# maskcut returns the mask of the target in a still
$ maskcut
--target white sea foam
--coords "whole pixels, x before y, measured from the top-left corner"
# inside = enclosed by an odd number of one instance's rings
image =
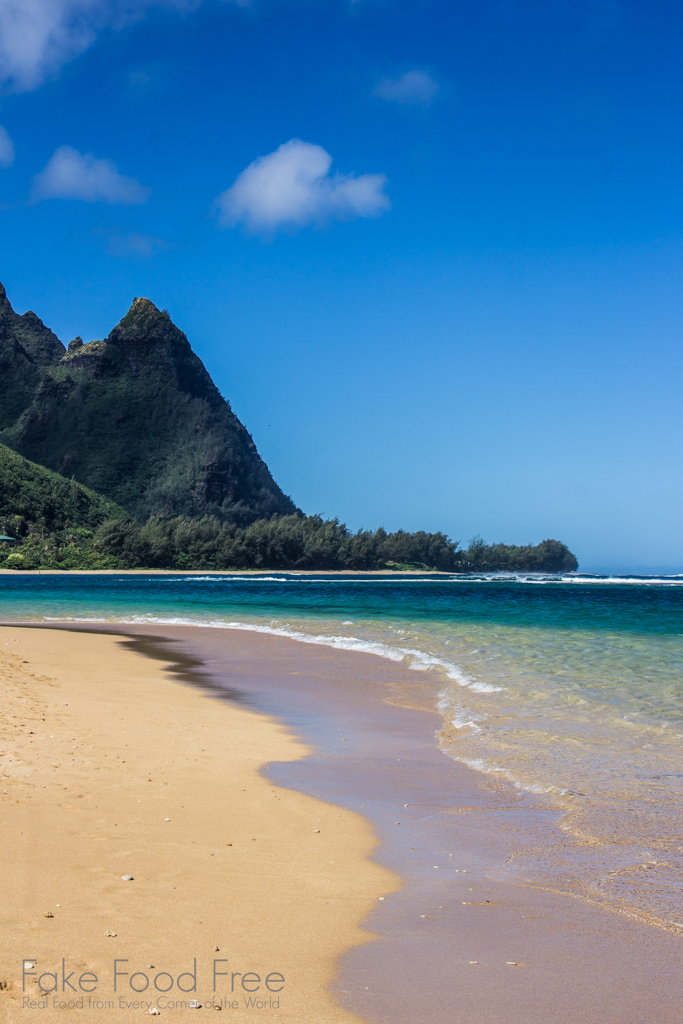
[[[478,722],[483,721],[485,717],[463,707],[454,708],[449,697],[443,697],[437,705],[442,714],[455,729],[471,728],[475,732],[481,732],[481,728]]]
[[[236,575],[177,575],[161,577],[168,583],[213,582],[262,582],[326,584],[331,586],[341,584],[366,585],[389,584],[451,584],[486,583],[492,584],[513,583],[540,585],[618,585],[683,586],[683,574],[652,576],[627,576],[584,574],[562,574],[507,572],[382,576],[346,576],[340,575],[318,576],[312,573],[308,574],[283,571],[282,575],[269,575],[263,576],[247,573]],[[154,579],[159,580],[160,576],[155,574]]]
[[[450,718],[451,725],[458,730],[465,728],[470,728],[475,732],[481,732],[481,728],[474,720],[465,717],[466,712],[460,715],[456,713],[452,714]]]
[[[516,778],[512,772],[494,762],[488,762],[482,758],[470,758],[462,756],[458,756],[446,751],[454,760],[458,761],[479,772],[486,774],[495,774],[503,777],[518,789],[535,794],[543,795],[560,792],[556,786],[543,786],[533,783],[525,783]]]
[[[289,582],[292,578],[269,576],[249,576],[245,575],[235,576],[219,575],[221,576],[192,576],[174,577],[166,581],[183,583],[192,582],[241,582],[245,581],[254,582]]]

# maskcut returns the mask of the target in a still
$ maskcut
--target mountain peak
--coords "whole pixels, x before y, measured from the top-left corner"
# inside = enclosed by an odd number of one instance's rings
[[[58,363],[64,354],[64,347],[56,336],[30,311],[21,315],[15,312],[8,298],[4,287],[0,283],[0,430],[14,423],[29,406],[36,391],[44,368]]]
[[[145,297],[135,297],[129,311],[129,314],[135,311],[138,315],[146,313],[160,313],[159,310],[151,300]]]
[[[37,365],[17,345],[21,337],[49,331],[31,314],[4,316],[0,313],[0,440],[26,457],[100,492],[143,521],[151,515],[211,516],[241,524],[297,511],[291,500],[278,488],[243,424],[235,416],[182,331],[147,298],[136,298],[125,316],[105,340],[84,345],[74,338],[66,360],[61,342],[57,359]],[[26,364],[24,389],[10,409],[10,400],[16,395],[19,371],[10,360],[13,344]],[[3,345],[3,323],[6,319],[15,332]]]
[[[141,331],[146,332],[163,322],[170,323],[170,318],[167,312],[159,310],[151,300],[143,297],[134,299],[128,311],[112,333],[112,335],[121,330],[128,333],[131,329],[136,332]]]

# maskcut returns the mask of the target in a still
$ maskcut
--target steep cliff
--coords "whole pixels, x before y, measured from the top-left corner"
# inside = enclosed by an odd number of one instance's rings
[[[76,338],[66,353],[58,339],[30,312],[19,318],[2,292],[5,305],[0,308],[0,364],[7,366],[2,402],[0,441],[29,459],[76,480],[116,502],[141,521],[153,514],[198,516],[211,515],[242,525],[275,514],[292,514],[297,509],[274,482],[250,435],[221,395],[183,333],[147,299],[136,299],[125,317],[106,339],[85,344]]]

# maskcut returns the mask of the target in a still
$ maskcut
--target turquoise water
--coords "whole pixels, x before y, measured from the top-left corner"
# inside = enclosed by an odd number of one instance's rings
[[[379,654],[424,674],[425,691],[442,712],[443,726],[436,739],[446,754],[556,807],[561,813],[560,828],[514,858],[507,868],[513,877],[579,893],[676,929],[683,928],[683,578],[568,577],[298,576],[277,573],[269,576],[34,576],[0,576],[0,616],[3,620],[164,622],[270,630],[304,641]]]

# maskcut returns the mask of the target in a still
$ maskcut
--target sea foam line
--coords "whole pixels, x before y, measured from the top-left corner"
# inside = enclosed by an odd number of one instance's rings
[[[634,585],[676,587],[683,587],[683,574],[673,574],[669,576],[617,576],[544,574],[501,572],[493,573],[451,574],[403,576],[362,577],[348,576],[344,577],[330,576],[319,577],[312,573],[308,575],[284,572],[281,576],[262,576],[247,574],[235,576],[229,575],[182,576],[167,577],[166,581],[182,583],[197,582],[239,582],[256,583],[265,582],[327,584],[331,585],[350,584],[358,585],[369,584],[420,584],[515,583],[539,586],[548,585]]]
[[[141,615],[112,620],[100,617],[44,617],[44,621],[57,622],[109,623],[136,624],[183,625],[242,630],[286,637],[304,643],[363,653],[373,654],[397,662],[405,662],[407,667],[416,671],[427,671],[431,669],[442,669],[448,678],[467,688],[479,693],[502,692],[503,688],[471,678],[459,666],[412,648],[395,647],[376,641],[363,640],[353,637],[319,634],[310,634],[282,627],[235,621],[203,621],[182,617],[168,617]]]

